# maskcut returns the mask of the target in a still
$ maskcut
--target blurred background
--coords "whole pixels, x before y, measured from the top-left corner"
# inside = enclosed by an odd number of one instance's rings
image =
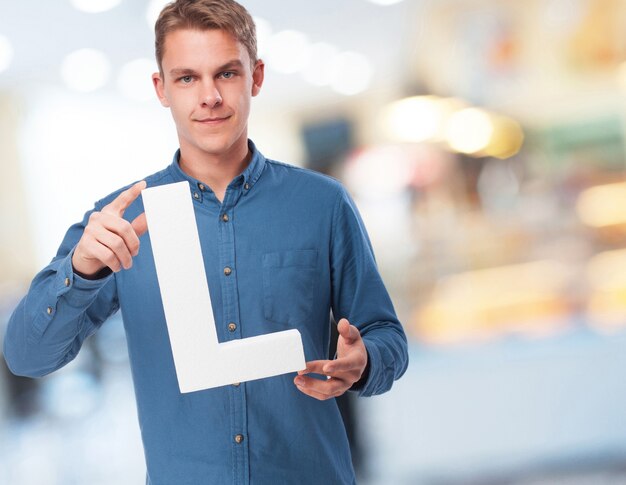
[[[263,92],[254,101],[249,135],[266,156],[328,173],[347,184],[367,224],[381,270],[409,338],[411,364],[390,394],[352,402],[354,453],[361,484],[626,484],[626,128],[626,3],[622,0],[327,0],[307,1],[243,0],[257,21],[260,52],[268,67]],[[152,26],[164,1],[134,0],[25,0],[0,3],[0,333],[35,273],[51,259],[67,228],[101,197],[170,163],[177,144],[173,122],[152,93],[150,75],[155,69]],[[86,344],[77,360],[55,374],[37,381],[13,377],[0,362],[0,483],[14,485],[143,484],[144,466],[123,329],[117,316]]]

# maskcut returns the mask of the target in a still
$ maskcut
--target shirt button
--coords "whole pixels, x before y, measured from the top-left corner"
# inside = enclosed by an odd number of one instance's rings
[[[241,434],[236,434],[234,438],[235,442],[238,444],[242,443],[244,439],[244,436]]]
[[[51,307],[47,307],[47,309],[46,310],[48,315],[51,315],[53,312],[53,308]]]
[[[198,193],[196,192],[195,191],[193,195],[194,199],[198,200],[200,197]]]
[[[244,185],[244,189],[247,190],[251,189],[250,188],[250,184],[249,183],[245,183]]]
[[[198,186],[201,191],[205,191],[206,190],[206,186],[204,184],[200,183]]]
[[[67,276],[64,281],[65,286],[68,287],[70,286],[70,280]]]
[[[228,276],[232,273],[232,269],[229,267],[225,267],[224,269],[224,273],[227,277]]]
[[[229,216],[227,214],[223,214],[222,216],[222,220],[225,222],[228,222],[229,220]]]
[[[230,332],[234,332],[236,330],[237,326],[235,323],[232,322],[228,324],[228,329]]]

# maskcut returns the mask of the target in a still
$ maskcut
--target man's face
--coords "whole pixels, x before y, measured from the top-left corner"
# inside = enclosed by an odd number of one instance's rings
[[[230,34],[220,30],[193,30],[181,29],[167,34],[162,62],[162,74],[153,74],[153,80],[161,105],[170,108],[176,125],[181,151],[184,157],[201,159],[207,155],[226,160],[247,153],[247,123],[250,110],[251,97],[257,95],[263,82],[264,66],[260,60],[252,70],[249,54],[245,47]]]

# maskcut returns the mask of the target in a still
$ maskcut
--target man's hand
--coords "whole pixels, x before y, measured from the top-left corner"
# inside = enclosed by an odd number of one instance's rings
[[[367,365],[367,352],[359,331],[356,327],[352,325],[345,319],[341,319],[338,324],[338,330],[339,334],[337,346],[337,358],[333,360],[320,360],[307,362],[306,369],[299,372],[293,381],[300,391],[319,400],[324,400],[342,395],[356,382],[360,379]],[[304,376],[311,372],[328,376],[326,380]]]
[[[125,211],[138,196],[146,186],[146,181],[140,181],[122,193],[114,200],[100,211],[92,213],[83,234],[76,247],[72,259],[73,270],[86,277],[92,277],[106,267],[110,268],[114,272],[130,268],[132,264],[132,258],[138,254],[140,242],[139,237],[147,231],[147,224],[144,212],[131,222],[126,221],[122,217]]]

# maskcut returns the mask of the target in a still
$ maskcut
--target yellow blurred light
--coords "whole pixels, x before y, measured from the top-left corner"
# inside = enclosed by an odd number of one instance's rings
[[[383,125],[388,137],[394,141],[419,143],[426,141],[440,141],[443,137],[445,124],[451,113],[460,108],[461,104],[458,100],[433,96],[413,96],[396,101],[390,104],[386,109],[383,116]]]
[[[596,255],[590,259],[587,265],[587,272],[589,284],[593,290],[598,290],[609,291],[613,290],[626,289],[626,249],[607,251]]]
[[[425,341],[433,343],[449,343],[482,339],[496,336],[506,331],[520,331],[533,334],[552,331],[562,325],[561,319],[569,310],[563,294],[571,273],[567,265],[554,261],[539,261],[471,272],[450,276],[440,281],[435,288],[432,301],[419,310],[415,317],[413,324],[418,335]]]
[[[509,158],[518,153],[522,146],[524,139],[523,131],[520,125],[514,120],[510,118],[502,116],[496,116],[492,118],[494,126],[494,132],[488,145],[485,149],[485,154],[496,158],[503,159]]]
[[[590,188],[582,192],[579,197],[577,203],[577,211],[580,218],[584,224],[594,227],[602,227],[626,223],[626,183],[615,183]]]
[[[494,126],[490,115],[485,111],[478,108],[466,108],[452,114],[448,121],[446,128],[446,139],[450,147],[457,152],[473,155],[485,150],[488,146],[494,132]]]
[[[598,254],[589,260],[587,267],[587,273],[590,290],[590,294],[587,307],[590,324],[602,330],[613,330],[626,325],[626,249],[621,249]]]

